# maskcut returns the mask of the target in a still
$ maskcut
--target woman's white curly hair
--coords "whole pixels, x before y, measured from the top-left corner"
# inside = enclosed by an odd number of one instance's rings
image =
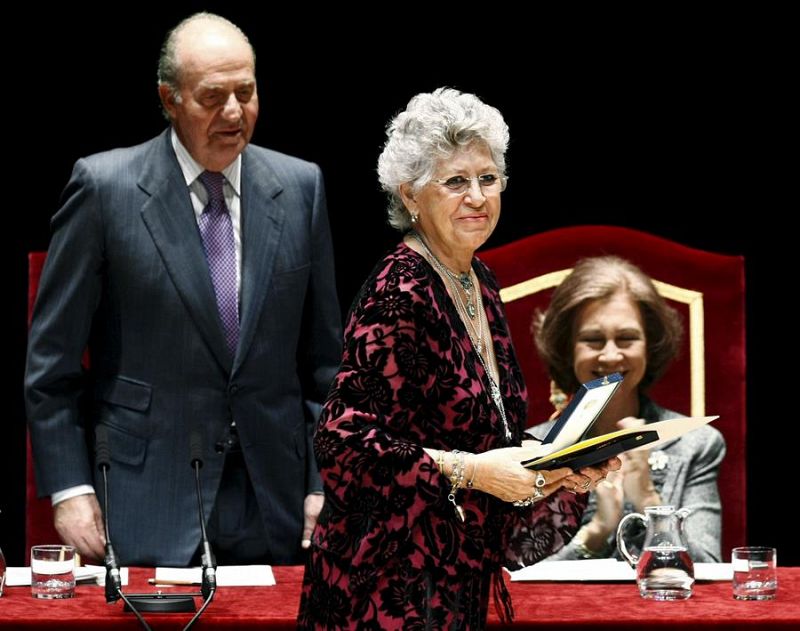
[[[481,143],[488,147],[500,175],[505,176],[505,154],[509,140],[508,127],[499,111],[483,102],[473,94],[463,93],[451,88],[440,88],[431,93],[422,93],[413,97],[404,111],[398,114],[387,127],[387,140],[378,161],[378,173],[381,186],[388,195],[388,221],[391,226],[403,232],[411,228],[410,214],[403,204],[399,191],[401,184],[410,182],[414,191],[418,191],[432,179],[438,162],[450,157],[458,150],[474,143]]]

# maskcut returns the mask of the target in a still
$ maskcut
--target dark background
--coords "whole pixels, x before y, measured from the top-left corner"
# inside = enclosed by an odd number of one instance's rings
[[[502,111],[510,126],[509,187],[504,195],[502,219],[488,246],[495,246],[538,231],[566,225],[606,223],[634,227],[702,249],[745,256],[747,272],[748,398],[748,506],[750,543],[780,547],[780,564],[800,566],[800,556],[783,509],[797,495],[797,473],[790,465],[798,436],[796,415],[779,405],[791,383],[795,317],[783,302],[796,274],[794,233],[785,227],[786,216],[797,211],[797,197],[789,195],[789,151],[792,147],[795,180],[797,132],[790,141],[788,41],[778,30],[785,16],[747,13],[716,15],[609,14],[519,17],[493,6],[473,10],[460,5],[442,9],[430,4],[416,13],[408,7],[388,18],[360,14],[357,21],[374,20],[372,28],[355,29],[345,7],[321,13],[307,9],[215,8],[245,29],[256,49],[261,115],[253,142],[320,163],[326,178],[341,303],[345,310],[378,257],[399,238],[385,223],[384,200],[377,186],[375,167],[387,122],[415,93],[446,85],[473,92]],[[4,52],[6,170],[15,218],[11,248],[7,250],[10,370],[1,462],[0,543],[11,565],[23,564],[25,426],[21,391],[26,333],[27,251],[47,249],[49,220],[76,158],[109,148],[140,143],[164,129],[156,91],[156,58],[165,31],[191,12],[216,5],[182,2],[153,16],[113,9],[88,12],[74,7],[66,14],[31,15],[19,25],[27,45]]]

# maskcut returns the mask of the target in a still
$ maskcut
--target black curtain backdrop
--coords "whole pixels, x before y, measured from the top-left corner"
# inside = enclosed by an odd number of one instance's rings
[[[510,185],[503,198],[503,215],[489,247],[554,227],[595,222],[635,227],[700,249],[746,256],[748,309],[749,542],[779,547],[781,564],[800,565],[800,552],[778,508],[796,493],[795,470],[789,465],[797,443],[797,419],[779,404],[791,372],[793,314],[775,299],[793,287],[795,235],[782,224],[797,207],[796,195],[789,206],[788,41],[777,29],[784,19],[777,15],[661,15],[623,14],[513,16],[508,10],[398,6],[392,16],[353,15],[346,6],[323,10],[241,7],[212,2],[177,2],[155,14],[124,8],[29,11],[27,19],[8,21],[7,30],[19,28],[25,44],[6,51],[5,159],[15,221],[13,245],[7,252],[11,368],[5,391],[4,457],[0,459],[0,543],[11,565],[23,563],[25,425],[21,388],[26,338],[26,252],[48,247],[48,222],[77,157],[145,141],[165,128],[156,93],[156,59],[166,30],[199,9],[215,10],[242,26],[256,48],[261,114],[253,142],[320,163],[325,175],[336,254],[338,289],[344,311],[379,256],[399,238],[385,223],[384,204],[374,173],[387,122],[416,93],[447,85],[475,93],[502,111],[511,128]],[[370,29],[351,26],[372,19]]]

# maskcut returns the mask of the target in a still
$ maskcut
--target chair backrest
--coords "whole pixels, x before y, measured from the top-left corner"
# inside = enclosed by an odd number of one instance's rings
[[[28,435],[26,442],[26,544],[28,551],[32,545],[57,543],[60,539],[53,524],[53,514],[50,499],[37,497],[30,439]],[[46,256],[46,252],[30,252],[28,258],[29,263],[28,302],[28,324],[30,321],[39,285],[39,281]]]
[[[721,255],[683,246],[671,241],[632,229],[609,226],[579,226],[558,229],[531,236],[478,254],[495,273],[500,285],[516,350],[529,390],[529,425],[547,419],[553,410],[549,403],[549,377],[535,350],[530,330],[534,311],[547,308],[553,290],[580,258],[610,254],[620,256],[633,262],[654,279],[658,290],[683,317],[686,333],[683,351],[661,380],[651,389],[652,398],[665,407],[691,415],[720,414],[714,426],[723,433],[727,444],[727,454],[721,468],[719,483],[723,513],[723,551],[746,543],[746,459],[744,259],[740,256]]]

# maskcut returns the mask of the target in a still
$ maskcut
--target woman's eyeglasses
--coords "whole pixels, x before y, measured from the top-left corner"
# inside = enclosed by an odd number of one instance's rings
[[[432,181],[443,186],[456,194],[465,194],[471,187],[471,183],[473,180],[477,182],[483,194],[493,194],[501,192],[505,190],[507,183],[508,177],[497,174],[488,173],[472,177],[468,177],[460,175],[453,176],[448,178],[434,179]]]

